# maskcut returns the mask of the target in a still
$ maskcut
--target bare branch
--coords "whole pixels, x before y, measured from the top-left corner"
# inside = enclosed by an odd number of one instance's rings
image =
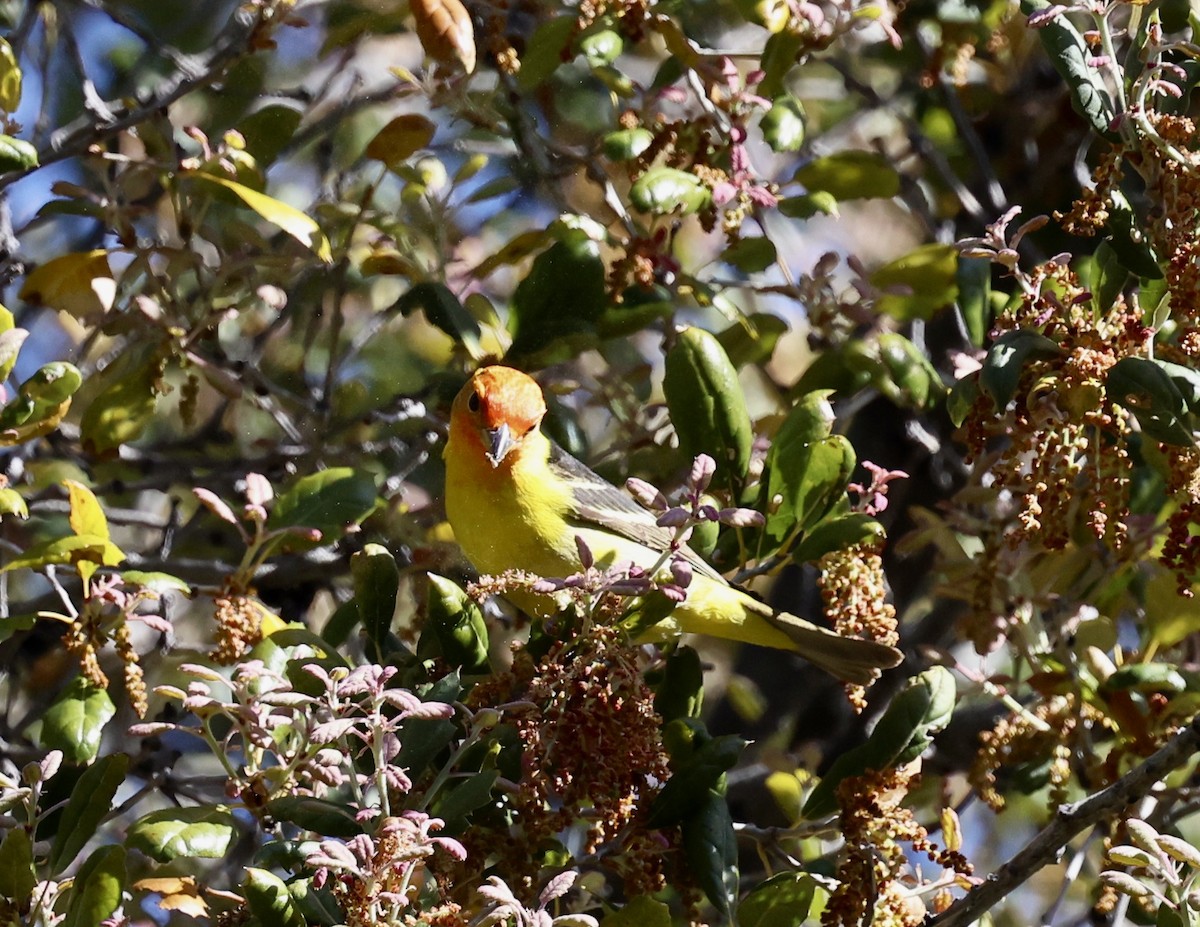
[[[1138,766],[1106,788],[1083,800],[1060,807],[1053,821],[998,870],[940,914],[925,921],[925,927],[963,927],[976,921],[980,916],[1045,867],[1055,862],[1068,843],[1087,828],[1116,814],[1142,798],[1169,773],[1189,761],[1200,747],[1200,715],[1198,715],[1170,741]]]

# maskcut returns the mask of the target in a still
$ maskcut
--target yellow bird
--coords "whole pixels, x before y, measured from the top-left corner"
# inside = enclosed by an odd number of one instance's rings
[[[445,452],[447,517],[465,554],[480,573],[495,574],[514,568],[551,578],[569,576],[583,568],[576,537],[582,539],[600,569],[627,562],[649,569],[669,546],[674,532],[659,526],[651,513],[553,443],[539,429],[547,408],[541,388],[529,375],[505,366],[489,366],[476,371],[454,400]],[[697,633],[794,651],[843,680],[866,685],[883,669],[897,665],[903,656],[897,649],[872,641],[842,636],[790,614],[777,611],[730,584],[704,560],[685,546],[679,552],[694,570],[685,598],[655,630],[655,634]],[[542,616],[553,612],[553,602],[547,597],[533,597],[532,611]]]

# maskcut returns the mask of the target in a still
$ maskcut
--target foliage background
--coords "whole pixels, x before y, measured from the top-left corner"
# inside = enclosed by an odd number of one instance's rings
[[[0,340],[2,473],[0,902],[7,923],[671,923],[1048,923],[1193,921],[1196,579],[1200,486],[1194,125],[1187,116],[1198,56],[1189,4],[821,1],[650,2],[646,0],[170,3],[61,1],[0,3],[0,169]],[[527,627],[494,601],[480,609],[461,592],[472,577],[443,521],[440,453],[450,400],[473,368],[496,358],[536,373],[551,402],[546,430],[615,483],[636,475],[674,494],[699,451],[718,456],[717,501],[763,510],[768,526],[709,537],[715,560],[791,611],[900,641],[908,660],[866,693],[850,692],[790,655],[704,640],[662,650],[633,646],[617,626],[512,649]],[[593,576],[579,603],[595,617],[629,606]]]

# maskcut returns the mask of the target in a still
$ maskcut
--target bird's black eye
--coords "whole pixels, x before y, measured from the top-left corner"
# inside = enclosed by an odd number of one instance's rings
[[[473,413],[477,413],[480,409],[481,404],[479,394],[474,392],[470,394],[468,401],[468,408]]]

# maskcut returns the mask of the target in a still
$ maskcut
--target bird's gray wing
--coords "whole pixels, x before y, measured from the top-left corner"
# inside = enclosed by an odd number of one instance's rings
[[[654,515],[637,503],[629,494],[613,485],[557,445],[553,445],[549,462],[550,468],[573,487],[573,518],[583,525],[590,527],[602,527],[635,542],[657,551],[668,550],[675,530],[657,525]],[[724,583],[724,578],[698,554],[683,544],[678,553],[700,574]]]

